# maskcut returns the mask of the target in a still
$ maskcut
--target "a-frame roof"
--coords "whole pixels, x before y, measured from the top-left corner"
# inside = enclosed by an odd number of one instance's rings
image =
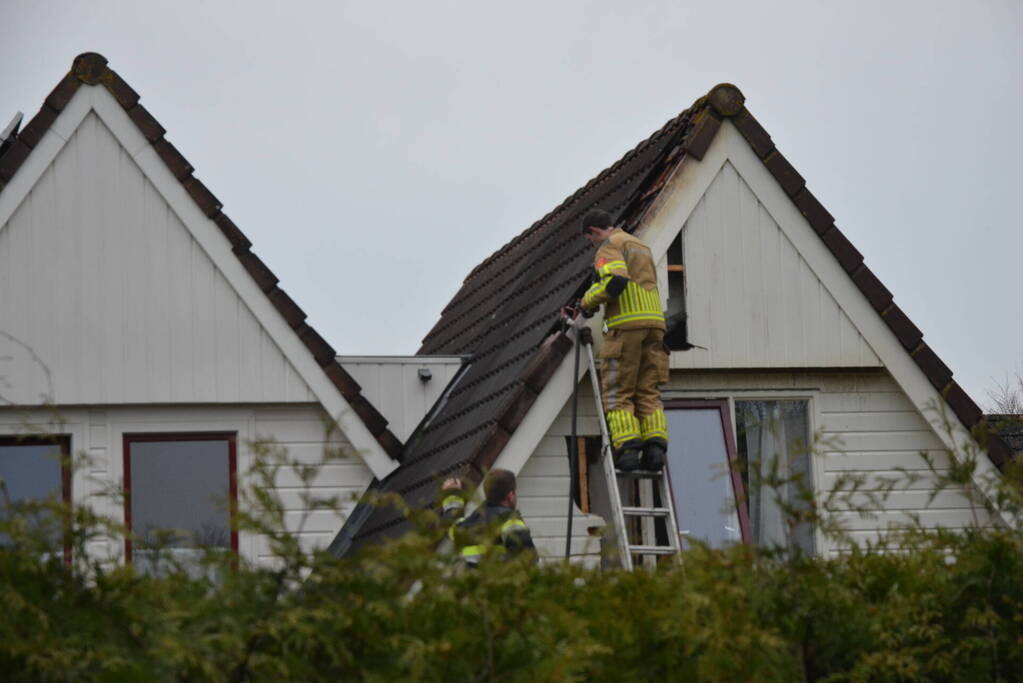
[[[923,340],[922,333],[899,307],[825,209],[806,186],[805,181],[776,148],[770,136],[745,107],[745,98],[735,86],[721,83],[548,214],[473,269],[424,341],[420,353],[472,354],[472,365],[433,419],[408,441],[401,468],[375,486],[375,493],[397,494],[415,508],[433,505],[439,479],[458,473],[475,479],[492,466],[571,347],[571,339],[558,328],[558,310],[579,294],[587,279],[592,259],[592,250],[578,236],[578,219],[591,208],[608,209],[627,230],[634,230],[682,161],[687,158],[702,159],[724,121],[729,119],[849,277],[965,427],[970,430],[984,418],[978,406],[952,378],[952,372]],[[332,547],[338,553],[350,552],[367,543],[399,535],[408,528],[403,516],[393,508],[363,508],[355,513]],[[992,463],[1000,469],[1012,455],[1001,440],[992,436],[986,445]]]
[[[70,70],[46,98],[42,107],[0,156],[0,198],[74,97],[82,86],[105,88],[116,101],[204,217],[213,223],[230,244],[230,250],[275,310],[301,342],[329,382],[343,399],[343,405],[352,412],[366,429],[381,452],[380,457],[366,459],[375,463],[374,471],[382,475],[394,468],[393,460],[400,456],[402,444],[387,427],[387,420],[361,393],[361,388],[336,360],[336,352],[306,320],[305,312],[279,287],[278,278],[252,250],[252,243],[223,211],[221,203],[194,174],[192,165],[165,137],[165,128],[140,104],[138,93],[107,66],[107,60],[97,53],[85,53],[75,59]]]

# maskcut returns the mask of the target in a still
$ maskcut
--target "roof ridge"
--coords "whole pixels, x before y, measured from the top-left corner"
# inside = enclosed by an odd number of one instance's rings
[[[20,132],[12,145],[0,157],[0,193],[2,191],[82,85],[103,86],[115,99],[204,215],[214,223],[229,242],[233,253],[260,289],[313,356],[317,363],[386,453],[397,461],[401,455],[404,446],[387,427],[388,421],[364,396],[359,385],[336,359],[336,352],[306,320],[306,314],[278,284],[278,278],[251,249],[252,243],[222,210],[222,204],[194,174],[194,168],[165,137],[166,129],[139,103],[140,95],[108,66],[108,60],[99,53],[87,52],[75,57],[70,70],[46,97],[40,110]]]

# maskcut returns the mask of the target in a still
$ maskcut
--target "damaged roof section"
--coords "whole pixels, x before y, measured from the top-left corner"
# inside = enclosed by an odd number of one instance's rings
[[[0,193],[12,178],[82,85],[103,86],[117,101],[205,216],[212,220],[232,246],[232,251],[261,290],[314,357],[317,363],[386,453],[396,460],[401,454],[402,444],[387,427],[387,421],[361,393],[361,387],[337,361],[335,351],[306,320],[306,314],[278,285],[279,279],[251,249],[252,243],[222,210],[222,204],[193,173],[193,166],[165,137],[166,130],[139,101],[139,95],[115,72],[109,68],[104,56],[94,53],[85,53],[75,58],[71,69],[49,94],[40,110],[19,133],[5,144],[6,149],[0,157]]]
[[[376,492],[398,494],[411,506],[426,507],[433,505],[439,479],[460,474],[476,481],[492,465],[573,343],[558,327],[560,308],[578,295],[590,276],[593,249],[580,235],[579,220],[590,208],[603,208],[625,223],[636,220],[653,197],[646,190],[678,162],[703,127],[694,109],[687,109],[474,269],[425,338],[419,354],[470,354],[470,365],[430,424],[412,436],[405,450],[402,466],[379,485]],[[334,546],[341,553],[385,537],[397,537],[409,527],[399,511],[385,507],[352,519],[343,534],[350,540]]]

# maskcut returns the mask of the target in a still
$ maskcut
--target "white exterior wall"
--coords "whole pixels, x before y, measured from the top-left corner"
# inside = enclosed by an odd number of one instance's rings
[[[939,526],[957,529],[997,522],[960,487],[946,487],[929,503],[930,495],[949,466],[949,455],[929,422],[941,417],[921,415],[886,372],[880,370],[860,372],[822,371],[792,372],[673,372],[671,381],[664,389],[664,399],[728,399],[733,407],[733,436],[735,399],[803,399],[809,402],[810,434],[818,434],[818,445],[812,463],[813,482],[820,502],[843,474],[863,477],[866,483],[860,490],[878,492],[885,478],[899,481],[879,506],[872,504],[867,494],[859,494],[849,501],[836,501],[832,513],[854,542],[878,539],[890,525],[906,525],[916,516],[925,527]],[[567,402],[519,473],[520,510],[547,552],[556,557],[563,557],[567,519],[568,464],[565,436],[570,434],[571,402]],[[599,435],[595,406],[588,376],[581,383],[578,430],[581,436]],[[595,515],[582,515],[575,509],[573,553],[599,553],[597,538],[586,536],[586,528],[605,523]],[[844,546],[818,533],[817,546],[819,554],[836,555]],[[920,452],[931,455],[937,474],[929,470]],[[591,479],[603,475],[591,465]],[[672,434],[672,439],[684,439],[686,435]],[[596,562],[591,555],[585,561]]]
[[[571,402],[569,401],[558,415],[518,474],[518,508],[529,526],[541,557],[556,561],[564,559],[566,541],[569,480],[568,438],[571,434]],[[571,550],[573,561],[596,567],[600,566],[600,538],[587,532],[589,528],[605,526],[604,518],[591,514],[585,514],[575,505],[573,515],[573,528]],[[579,397],[580,417],[577,427],[579,436],[595,435],[599,429],[595,413],[595,403],[586,378]]]
[[[850,373],[813,371],[765,373],[675,372],[664,393],[664,398],[728,398],[733,405],[736,399],[803,399],[809,402],[810,433],[817,436],[811,466],[819,503],[843,474],[863,477],[866,483],[860,490],[878,492],[884,478],[897,480],[897,486],[877,505],[864,493],[848,501],[836,501],[832,514],[854,541],[875,540],[891,525],[908,525],[916,515],[923,526],[957,528],[996,523],[980,504],[972,504],[962,488],[946,488],[929,504],[930,492],[936,489],[939,477],[949,468],[949,454],[930,423],[941,420],[939,415],[921,415],[887,372],[882,370]],[[841,552],[838,544],[818,534],[818,550],[826,555]],[[920,452],[930,454],[938,472],[931,473]]]
[[[388,427],[399,440],[405,442],[416,427],[441,397],[448,385],[462,367],[462,358],[455,356],[415,356],[405,357],[383,356],[339,356],[338,360],[362,388],[362,393],[388,420]],[[418,374],[421,369],[430,370],[432,379],[422,381]]]
[[[237,469],[240,492],[254,463],[254,442],[271,441],[287,449],[289,456],[310,464],[323,462],[325,449],[350,455],[324,464],[308,490],[315,496],[337,496],[343,502],[337,512],[305,510],[301,497],[304,487],[292,470],[281,470],[276,480],[276,490],[285,504],[288,529],[299,534],[304,548],[327,547],[374,475],[335,429],[328,435],[328,420],[320,405],[298,405],[61,408],[58,412],[15,409],[0,410],[0,435],[47,433],[70,435],[73,457],[87,456],[88,464],[74,469],[72,483],[73,503],[90,505],[98,512],[120,523],[124,520],[123,502],[107,497],[104,492],[121,490],[123,479],[123,437],[124,433],[207,432],[233,432],[237,434]],[[270,562],[266,540],[261,536],[239,533],[239,554],[249,561]],[[92,542],[89,551],[92,556],[122,562],[125,556],[123,539]]]
[[[37,405],[44,402],[62,404],[310,402],[317,398],[174,211],[95,112],[90,112],[0,231],[0,395],[10,403]]]
[[[672,368],[830,367],[881,366],[881,362],[830,293],[731,164],[726,161],[684,224],[683,241],[689,341],[700,347],[683,354],[672,354]],[[671,233],[670,225],[656,228]],[[661,291],[667,293],[663,280],[663,258]]]

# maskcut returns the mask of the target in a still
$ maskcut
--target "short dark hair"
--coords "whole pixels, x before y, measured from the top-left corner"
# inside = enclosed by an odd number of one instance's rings
[[[590,209],[584,216],[581,222],[581,232],[588,233],[590,228],[593,227],[604,229],[611,227],[613,224],[612,216],[606,211],[599,209]]]
[[[510,471],[502,469],[494,469],[488,474],[484,483],[485,498],[487,503],[493,505],[498,505],[506,498],[509,493],[516,490],[516,479],[514,474]]]

